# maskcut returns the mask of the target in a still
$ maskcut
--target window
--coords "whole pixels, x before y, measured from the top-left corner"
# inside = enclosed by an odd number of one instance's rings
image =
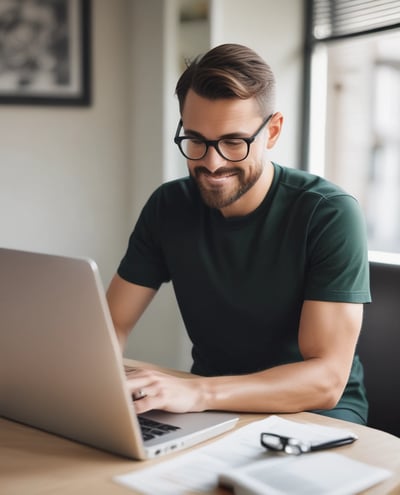
[[[316,0],[308,2],[309,16],[307,47],[308,59],[305,101],[306,129],[308,133],[303,152],[303,167],[328,178],[356,196],[364,211],[367,223],[370,250],[400,253],[400,23],[400,5],[396,2],[385,1],[363,2],[356,0],[341,1]],[[379,6],[380,17],[375,11]]]

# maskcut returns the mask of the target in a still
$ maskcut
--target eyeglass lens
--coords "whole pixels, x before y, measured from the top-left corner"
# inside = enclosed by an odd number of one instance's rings
[[[249,145],[244,139],[238,138],[232,139],[222,139],[218,141],[213,145],[222,157],[230,161],[241,161],[247,157]],[[192,159],[194,160],[203,158],[207,152],[208,144],[202,140],[188,137],[181,140],[180,144],[182,152],[188,159]]]
[[[279,435],[274,434],[270,434],[264,433],[261,437],[261,441],[262,445],[268,449],[276,451],[283,451],[288,454],[298,455],[309,450],[308,445],[304,444],[300,441],[293,438],[283,437]]]

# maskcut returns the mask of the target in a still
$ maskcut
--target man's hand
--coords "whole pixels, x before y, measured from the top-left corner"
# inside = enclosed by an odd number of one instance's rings
[[[126,368],[126,374],[128,381],[128,387],[134,401],[136,412],[141,413],[154,409],[164,410],[169,412],[180,413],[205,410],[201,406],[201,378],[196,376],[178,377],[167,373],[152,369],[138,368]]]

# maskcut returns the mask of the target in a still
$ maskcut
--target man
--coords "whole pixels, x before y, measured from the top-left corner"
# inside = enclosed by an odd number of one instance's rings
[[[174,140],[187,159],[189,177],[164,184],[155,191],[145,206],[130,239],[128,249],[106,294],[122,350],[129,333],[163,282],[172,281],[185,326],[193,344],[193,377],[183,378],[154,369],[137,369],[127,377],[138,413],[153,409],[162,409],[174,412],[225,410],[272,413],[310,410],[360,423],[366,423],[367,408],[361,363],[354,355],[362,321],[363,303],[370,301],[366,241],[363,219],[355,199],[327,181],[299,170],[284,168],[270,161],[269,152],[281,133],[283,118],[274,108],[275,81],[269,66],[253,51],[241,45],[225,44],[215,48],[189,65],[178,81],[177,90],[181,117]]]

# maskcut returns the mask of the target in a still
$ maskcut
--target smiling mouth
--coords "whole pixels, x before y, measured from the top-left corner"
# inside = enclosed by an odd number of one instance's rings
[[[202,183],[203,187],[210,188],[216,188],[220,189],[232,181],[232,179],[239,174],[236,172],[229,172],[231,173],[218,174],[202,173],[197,176],[197,180]]]
[[[216,175],[212,174],[202,174],[202,176],[209,180],[214,181],[224,180],[234,176],[237,175],[237,172],[231,172],[233,173],[224,174],[220,174]]]
[[[203,178],[209,182],[214,182],[223,181],[228,179],[239,174],[240,171],[236,169],[221,169],[216,172],[212,173],[203,167],[199,167],[199,168],[195,170],[195,175],[197,179]]]

